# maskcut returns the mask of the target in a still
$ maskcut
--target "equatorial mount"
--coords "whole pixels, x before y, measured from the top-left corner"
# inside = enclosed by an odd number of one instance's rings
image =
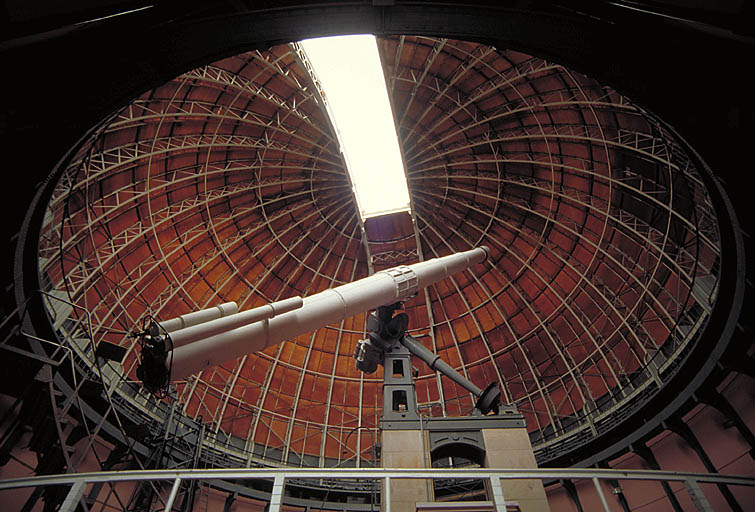
[[[358,341],[354,355],[356,368],[368,374],[374,373],[379,365],[384,365],[386,352],[392,351],[399,345],[404,347],[412,354],[420,358],[433,370],[441,373],[449,378],[477,397],[475,407],[483,414],[498,413],[501,393],[494,381],[483,390],[478,387],[455,370],[438,356],[427,349],[415,338],[407,334],[409,319],[405,312],[395,313],[403,307],[401,301],[390,305],[379,307],[369,315],[367,323],[368,338]]]

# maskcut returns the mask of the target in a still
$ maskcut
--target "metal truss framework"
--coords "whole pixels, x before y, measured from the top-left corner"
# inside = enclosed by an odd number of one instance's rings
[[[133,380],[136,352],[129,333],[147,313],[163,318],[234,299],[244,309],[297,294],[304,295],[366,276],[374,270],[484,244],[494,249],[493,257],[484,271],[470,271],[433,287],[406,305],[414,331],[429,334],[431,347],[470,379],[499,382],[505,398],[526,415],[537,454],[546,459],[554,446],[596,435],[618,409],[634,410],[665,382],[697,335],[716,299],[720,248],[715,213],[703,182],[683,147],[660,121],[611,89],[553,63],[519,53],[461,41],[402,36],[379,40],[406,164],[412,204],[409,218],[361,223],[334,136],[316,88],[293,44],[245,54],[193,70],[135,100],[109,120],[71,163],[49,203],[39,255],[46,292],[61,295],[91,316],[92,338],[127,347],[122,375]],[[309,466],[374,464],[373,444],[380,411],[380,377],[359,374],[351,365],[352,346],[364,333],[364,317],[357,317],[203,373],[176,385],[181,414],[205,422],[209,430],[246,454],[247,465],[262,460]],[[459,415],[471,411],[472,397],[422,369],[418,379],[419,399],[426,415]]]

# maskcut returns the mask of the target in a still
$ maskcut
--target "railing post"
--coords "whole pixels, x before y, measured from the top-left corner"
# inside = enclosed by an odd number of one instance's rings
[[[59,512],[73,512],[78,505],[84,493],[86,482],[79,480],[74,482],[65,499],[61,505]]]
[[[177,477],[174,482],[169,496],[165,506],[165,512],[170,512],[172,508],[178,493],[182,479],[181,477]]]
[[[381,498],[382,508],[383,512],[391,512],[390,495],[390,485],[391,477],[386,475],[385,480],[384,493]]]
[[[277,473],[274,480],[268,512],[279,512],[281,506],[284,487],[284,477],[282,473]]]
[[[593,477],[592,480],[599,496],[605,512],[611,512],[607,502],[606,498],[599,481],[598,477]]]
[[[506,512],[506,508],[505,499],[502,489],[500,478],[498,475],[490,475],[490,481],[491,489],[494,505],[496,512]]]
[[[712,508],[699,485],[694,479],[686,479],[684,482],[685,487],[693,502],[696,508],[700,512],[713,512]]]

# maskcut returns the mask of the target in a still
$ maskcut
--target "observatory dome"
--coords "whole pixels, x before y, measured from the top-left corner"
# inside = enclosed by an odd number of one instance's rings
[[[551,60],[488,44],[444,38],[406,35],[377,37],[405,166],[411,210],[361,220],[335,132],[305,58],[295,43],[240,53],[187,71],[131,100],[92,130],[65,162],[40,227],[39,268],[51,320],[72,338],[79,362],[103,377],[122,407],[156,420],[169,413],[200,424],[228,465],[373,466],[381,412],[382,370],[368,376],[355,369],[352,355],[357,341],[365,337],[366,312],[177,381],[163,401],[146,396],[135,376],[140,351],[132,334],[149,317],[166,319],[233,300],[244,310],[297,295],[304,297],[391,268],[485,245],[491,249],[488,261],[427,288],[405,303],[411,333],[479,387],[497,382],[504,403],[514,404],[525,417],[534,452],[540,465],[565,457],[579,458],[653,403],[698,346],[719,292],[721,243],[708,170],[682,138],[659,117],[610,86]],[[470,415],[475,397],[416,361],[416,389],[423,417]],[[97,361],[91,339],[123,348],[121,361]]]

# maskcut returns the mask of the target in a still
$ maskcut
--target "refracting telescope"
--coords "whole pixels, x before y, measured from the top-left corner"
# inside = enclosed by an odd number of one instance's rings
[[[358,369],[371,374],[382,361],[382,355],[396,343],[401,343],[433,369],[446,375],[478,397],[478,408],[484,413],[497,408],[500,392],[494,383],[482,391],[410,336],[405,335],[409,317],[404,313],[393,316],[394,311],[404,302],[425,288],[487,259],[490,250],[485,246],[426,261],[380,271],[368,277],[320,292],[304,298],[295,297],[239,312],[236,303],[227,303],[162,322],[150,317],[141,330],[133,334],[141,346],[141,362],[137,370],[137,376],[147,390],[156,394],[164,393],[171,382],[250,353],[260,351],[284,341],[361,313],[376,310],[368,318],[369,339],[359,341],[354,355]]]

